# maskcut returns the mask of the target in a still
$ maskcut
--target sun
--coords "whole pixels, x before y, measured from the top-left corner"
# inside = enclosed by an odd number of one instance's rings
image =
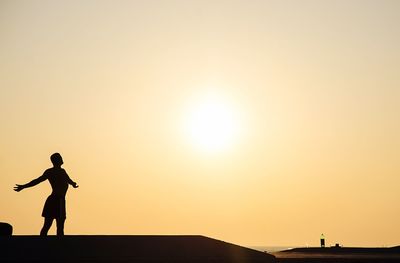
[[[186,132],[190,142],[198,149],[207,152],[218,152],[226,150],[232,146],[237,138],[239,131],[239,120],[238,115],[232,106],[222,99],[214,96],[209,96],[194,103],[188,113],[186,123]]]

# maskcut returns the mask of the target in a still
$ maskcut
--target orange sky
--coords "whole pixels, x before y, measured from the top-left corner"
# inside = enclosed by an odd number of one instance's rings
[[[67,193],[67,220],[65,230],[67,234],[200,234],[243,245],[317,245],[320,234],[325,233],[328,245],[340,243],[346,246],[391,246],[400,244],[399,176],[400,172],[400,30],[400,1],[199,1],[0,1],[0,220],[13,224],[15,234],[38,234],[43,220],[40,216],[44,201],[51,189],[47,182],[19,193],[12,191],[14,184],[27,182],[41,175],[50,165],[49,155],[57,151],[63,155],[67,172],[81,187]]]

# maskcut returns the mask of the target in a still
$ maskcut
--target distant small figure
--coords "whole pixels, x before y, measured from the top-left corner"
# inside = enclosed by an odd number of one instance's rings
[[[39,235],[46,236],[52,224],[54,219],[56,219],[57,229],[57,236],[64,236],[64,225],[66,217],[66,211],[65,198],[69,183],[75,188],[79,188],[76,182],[72,181],[66,172],[61,166],[63,163],[63,159],[59,153],[54,153],[50,157],[53,167],[46,170],[43,175],[37,178],[26,184],[22,185],[15,184],[14,190],[18,192],[22,190],[36,185],[48,179],[52,188],[52,193],[47,199],[44,206],[42,214],[44,218],[44,224]]]
[[[320,242],[321,246],[321,248],[324,248],[325,246],[325,239],[324,234],[321,234]]]

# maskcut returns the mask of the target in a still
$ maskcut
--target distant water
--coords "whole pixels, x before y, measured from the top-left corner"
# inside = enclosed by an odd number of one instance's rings
[[[283,246],[250,246],[249,248],[260,251],[265,252],[271,253],[276,252],[277,252],[293,248],[295,247]]]

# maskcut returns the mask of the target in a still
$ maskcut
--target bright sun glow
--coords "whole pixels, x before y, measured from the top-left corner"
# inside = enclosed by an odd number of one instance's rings
[[[208,152],[215,152],[225,150],[233,144],[238,135],[239,128],[238,117],[233,108],[229,105],[220,99],[215,97],[207,97],[193,106],[192,110],[189,113],[187,122],[187,131],[190,141],[200,150]]]

